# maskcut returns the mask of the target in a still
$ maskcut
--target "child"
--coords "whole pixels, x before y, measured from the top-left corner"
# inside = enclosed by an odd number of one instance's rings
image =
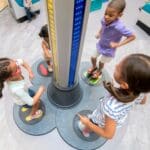
[[[38,110],[39,106],[40,98],[44,91],[44,87],[42,86],[40,86],[40,87],[33,97],[32,97],[28,94],[26,86],[24,77],[22,75],[21,70],[21,66],[22,66],[28,71],[30,79],[32,79],[34,76],[32,71],[29,65],[21,59],[14,60],[7,58],[0,58],[0,97],[2,97],[2,91],[4,87],[4,82],[6,82],[9,88],[15,103],[22,106],[28,104],[26,105],[32,106],[32,109],[29,115],[25,119],[26,121],[30,121],[33,119],[39,118],[42,116],[43,112],[39,109]],[[24,109],[26,108],[22,107],[22,111],[24,111]]]
[[[79,115],[80,119],[78,123],[79,128],[82,132],[85,137],[89,136],[91,131],[95,132],[97,135],[110,139],[114,136],[117,127],[120,127],[125,121],[127,117],[128,113],[131,109],[133,105],[138,104],[144,104],[146,100],[146,96],[142,93],[145,93],[150,92],[150,57],[143,54],[133,54],[126,57],[117,65],[116,66],[114,74],[115,81],[119,84],[119,88],[114,87],[111,83],[107,83],[107,85],[104,81],[104,85],[108,92],[108,94],[99,102],[99,106],[97,108],[92,114],[87,117]]]
[[[102,68],[104,67],[104,64],[110,62],[115,55],[116,48],[117,48],[130,42],[135,39],[135,37],[131,31],[126,28],[119,18],[121,17],[126,4],[124,0],[112,0],[108,5],[105,12],[104,17],[101,22],[102,26],[102,27],[97,34],[96,37],[97,39],[101,38],[100,39],[96,46],[97,46],[97,50],[91,59],[92,64],[92,68],[88,69],[88,76],[90,76],[95,79],[96,79],[100,76],[102,72]],[[120,43],[120,41],[123,36],[124,36],[127,38],[122,41]],[[98,61],[98,68],[97,65],[97,59]]]
[[[46,25],[44,25],[41,29],[41,30],[39,34],[40,37],[43,38],[42,45],[44,57],[46,62],[48,66],[48,71],[51,72],[53,71],[52,58],[52,53],[50,49],[49,40],[48,30],[48,26]]]
[[[23,3],[27,17],[29,21],[29,22],[33,19],[31,18],[36,16],[34,12],[31,11],[32,1],[33,0],[23,0]]]

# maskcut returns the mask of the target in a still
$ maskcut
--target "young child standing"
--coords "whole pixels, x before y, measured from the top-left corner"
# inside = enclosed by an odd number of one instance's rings
[[[20,106],[27,105],[32,106],[32,108],[30,114],[25,119],[26,121],[30,121],[34,119],[39,118],[41,117],[43,113],[42,110],[39,109],[39,106],[40,98],[44,91],[44,87],[42,86],[40,86],[38,90],[32,98],[30,95],[29,95],[25,80],[21,72],[21,66],[22,66],[27,70],[29,74],[29,78],[32,79],[34,76],[32,71],[30,67],[26,62],[21,59],[11,60],[13,59],[5,58],[0,58],[0,97],[2,97],[2,91],[4,87],[4,82],[6,82],[11,93],[14,101],[17,105],[22,105]]]
[[[135,35],[128,29],[127,29],[119,18],[121,17],[125,8],[126,4],[124,0],[112,0],[108,5],[105,11],[104,17],[101,22],[102,27],[101,28],[96,35],[96,39],[100,39],[96,45],[97,49],[95,53],[91,58],[92,66],[93,67],[88,70],[88,76],[89,74],[92,78],[96,79],[100,76],[102,72],[102,68],[103,68],[105,63],[107,63],[111,61],[115,55],[115,52],[117,48],[130,42],[135,39]],[[126,37],[122,42],[121,40],[122,36]],[[97,60],[98,62],[98,68],[97,65]]]
[[[23,0],[23,3],[27,17],[29,21],[29,22],[33,19],[31,18],[36,16],[34,12],[31,11],[32,1],[33,0]]]
[[[79,115],[80,119],[78,125],[84,136],[88,137],[90,132],[92,131],[96,133],[98,135],[106,138],[109,139],[113,138],[114,134],[115,134],[116,128],[122,126],[124,122],[125,122],[128,115],[128,113],[135,104],[144,104],[146,100],[146,96],[142,93],[145,93],[150,92],[150,57],[143,54],[133,54],[126,57],[117,65],[115,69],[114,76],[115,81],[119,84],[118,88],[114,87],[113,84],[109,83],[104,83],[104,87],[107,89],[108,93],[104,98],[100,100],[99,105],[93,112],[92,114],[87,117]]]
[[[42,27],[39,34],[40,37],[43,38],[42,44],[40,45],[42,45],[43,53],[45,60],[48,66],[48,70],[49,72],[53,72],[52,56],[52,53],[50,49],[49,41],[48,28],[47,24],[43,26]]]

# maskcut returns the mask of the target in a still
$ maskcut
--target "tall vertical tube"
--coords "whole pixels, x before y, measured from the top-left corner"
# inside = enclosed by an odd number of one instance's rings
[[[81,58],[85,33],[86,28],[88,19],[89,13],[90,0],[46,0],[48,18],[48,22],[50,38],[50,43],[52,48],[53,60],[54,70],[53,79],[54,86],[61,90],[71,90],[78,85],[78,74]]]

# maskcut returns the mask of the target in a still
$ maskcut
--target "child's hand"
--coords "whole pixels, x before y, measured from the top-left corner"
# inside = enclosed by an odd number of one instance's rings
[[[39,88],[40,91],[44,92],[46,89],[42,84]]]
[[[100,33],[98,32],[95,36],[96,39],[99,39],[100,37]]]
[[[34,76],[33,72],[30,72],[29,75],[30,80],[31,80],[35,77]]]
[[[110,42],[110,46],[111,48],[115,48],[119,47],[119,43],[114,42]]]
[[[80,115],[81,114],[77,114],[80,119],[80,120],[83,124],[88,125],[90,121],[88,117]]]

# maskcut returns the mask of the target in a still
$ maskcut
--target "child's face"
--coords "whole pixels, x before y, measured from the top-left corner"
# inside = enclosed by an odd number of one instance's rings
[[[120,69],[122,69],[122,65],[123,61],[120,62],[120,63],[115,66],[114,77],[115,81],[119,84],[121,84],[123,80],[122,79],[122,75],[121,74],[122,70]]]
[[[121,17],[122,13],[119,13],[115,8],[107,7],[105,12],[104,17],[106,24],[110,24],[111,23],[120,17]]]
[[[13,60],[10,61],[9,69],[12,73],[16,71],[17,70],[17,66],[15,61]]]
[[[125,81],[124,81],[122,73],[124,72],[122,72],[123,66],[124,62],[125,64],[125,59],[123,59],[120,63],[116,65],[114,73],[114,77],[115,81],[119,84],[120,88],[128,90],[126,89],[129,89],[129,86],[127,82]]]

